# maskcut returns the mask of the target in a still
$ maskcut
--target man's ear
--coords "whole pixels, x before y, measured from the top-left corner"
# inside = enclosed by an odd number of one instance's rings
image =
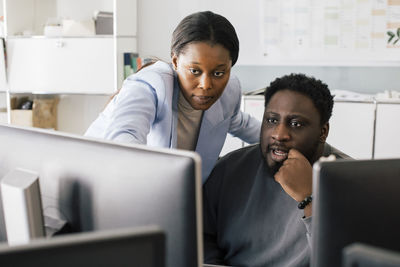
[[[326,123],[322,126],[320,135],[319,139],[320,143],[325,143],[328,136],[329,130],[329,122]]]
[[[174,70],[177,70],[178,58],[176,55],[173,55],[172,58],[172,63]]]

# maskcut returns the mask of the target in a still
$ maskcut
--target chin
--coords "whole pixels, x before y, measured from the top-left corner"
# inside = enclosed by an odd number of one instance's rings
[[[269,157],[266,161],[267,165],[269,170],[272,175],[276,175],[274,174],[279,170],[283,163],[284,162],[276,162],[274,161],[270,158]]]
[[[201,110],[204,111],[208,109],[210,107],[208,106],[196,105],[192,105],[193,109],[197,110]]]
[[[194,103],[191,105],[194,109],[198,110],[202,110],[204,111],[210,108],[214,103],[209,104],[211,103],[203,104]]]

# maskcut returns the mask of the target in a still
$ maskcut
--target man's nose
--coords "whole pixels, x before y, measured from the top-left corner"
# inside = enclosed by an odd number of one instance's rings
[[[286,125],[282,123],[280,123],[276,125],[272,134],[272,138],[275,140],[280,141],[285,141],[289,139],[290,139],[290,131]]]

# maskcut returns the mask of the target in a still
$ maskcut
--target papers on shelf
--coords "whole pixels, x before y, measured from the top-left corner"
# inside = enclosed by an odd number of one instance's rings
[[[374,99],[375,95],[371,94],[366,94],[358,93],[353,91],[343,90],[331,90],[331,94],[334,96],[334,100],[356,101],[374,101]]]
[[[385,91],[381,93],[377,93],[375,97],[378,101],[387,101],[400,102],[400,91],[390,90],[385,90]]]
[[[392,90],[387,90],[374,94],[370,94],[360,93],[352,91],[346,90],[331,90],[331,93],[334,97],[334,101],[357,101],[364,102],[362,101],[372,102],[376,100],[378,101],[395,102],[400,102],[400,91]],[[244,92],[243,95],[251,96],[254,95],[263,95],[266,88],[261,88],[253,90]]]
[[[376,100],[379,101],[400,102],[400,91],[390,90],[385,90],[384,92],[380,92],[375,94],[367,94],[359,93],[351,91],[343,90],[331,90],[331,94],[334,96],[334,100],[349,101],[372,101]]]

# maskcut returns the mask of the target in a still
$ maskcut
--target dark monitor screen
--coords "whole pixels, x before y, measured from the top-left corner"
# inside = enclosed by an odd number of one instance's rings
[[[312,235],[312,266],[319,267],[340,266],[342,249],[351,243],[359,242],[397,251],[400,251],[400,214],[399,210],[400,196],[400,159],[383,159],[379,160],[339,160],[331,162],[318,162],[314,164],[313,183],[313,190],[314,198],[313,202]]]
[[[381,248],[360,243],[355,243],[347,246],[343,249],[343,261],[342,267],[400,267],[400,252],[397,252],[386,249]]]
[[[138,228],[102,231],[73,234],[55,237],[48,239],[39,239],[26,245],[16,246],[0,246],[0,261],[2,267],[23,267],[27,266],[38,267],[51,267],[55,266],[62,267],[99,267],[103,266],[124,267],[165,267],[165,237],[163,233],[160,229],[152,227],[146,228]]]
[[[17,167],[38,172],[44,216],[67,221],[73,232],[79,232],[151,225],[156,225],[166,232],[167,246],[167,267],[194,266],[201,266],[202,260],[201,171],[200,157],[196,153],[169,149],[157,149],[139,145],[120,144],[37,129],[0,125],[0,178]],[[0,236],[4,242],[6,238],[3,218],[0,211]]]

